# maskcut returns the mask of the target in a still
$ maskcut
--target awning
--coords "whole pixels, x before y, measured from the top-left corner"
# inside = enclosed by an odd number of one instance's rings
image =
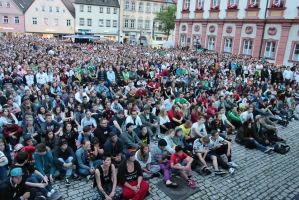
[[[90,35],[70,35],[68,36],[63,36],[64,38],[68,38],[83,39],[100,39],[100,37],[98,37]]]

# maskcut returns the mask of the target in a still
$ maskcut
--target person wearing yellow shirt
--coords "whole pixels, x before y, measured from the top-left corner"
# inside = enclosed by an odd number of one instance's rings
[[[183,134],[185,135],[185,139],[187,143],[192,142],[197,138],[194,138],[192,134],[190,134],[191,129],[192,125],[192,122],[189,120],[188,119],[185,123],[179,126],[182,130]]]

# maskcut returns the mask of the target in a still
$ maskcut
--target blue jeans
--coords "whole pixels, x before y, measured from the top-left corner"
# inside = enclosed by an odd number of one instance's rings
[[[39,174],[33,174],[28,178],[26,180],[27,182],[34,183],[40,183],[44,180],[43,179]],[[50,183],[45,187],[47,188],[35,188],[45,196],[47,196],[47,193],[51,191],[53,189]]]
[[[78,168],[78,173],[83,176],[87,176],[92,174],[90,172],[89,169],[82,168]],[[95,160],[89,163],[92,163],[92,165],[91,164],[88,166],[92,167],[93,166],[95,169],[99,167],[102,163],[102,161],[100,160]]]
[[[5,166],[1,166],[0,169],[0,179],[1,181],[5,181],[7,178],[8,177],[6,171],[6,167]]]
[[[63,166],[60,166],[59,169],[62,170],[66,171],[66,178],[69,178],[72,174],[73,168],[67,168]],[[64,163],[68,163],[72,162],[73,158],[74,157],[69,156],[67,160],[63,160],[62,158],[58,158],[58,160]]]
[[[109,127],[111,131],[116,133],[119,138],[122,137],[120,135],[120,131],[113,125],[109,126]]]
[[[254,139],[254,143],[256,148],[257,149],[263,152],[267,150],[267,147],[266,147],[259,143],[255,140]]]

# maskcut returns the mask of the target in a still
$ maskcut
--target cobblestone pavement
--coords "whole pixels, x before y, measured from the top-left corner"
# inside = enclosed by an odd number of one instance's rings
[[[291,148],[290,152],[284,155],[273,152],[269,155],[256,150],[248,150],[234,142],[234,135],[229,136],[233,139],[232,154],[232,159],[240,166],[233,175],[228,174],[222,177],[213,175],[204,176],[198,175],[195,171],[193,174],[200,191],[187,198],[188,200],[197,199],[221,199],[225,200],[229,199],[252,200],[288,200],[299,193],[299,163],[298,159],[299,129],[299,121],[294,121],[289,123],[288,128],[280,127],[281,134]],[[72,185],[66,188],[63,182],[56,182],[54,188],[59,188],[60,192],[64,194],[62,200],[87,200],[91,199],[92,193],[92,181],[86,182],[82,180],[80,181],[72,181]],[[165,193],[158,189],[155,185],[161,178],[161,177],[150,180],[150,188],[151,196],[145,200],[172,200]]]

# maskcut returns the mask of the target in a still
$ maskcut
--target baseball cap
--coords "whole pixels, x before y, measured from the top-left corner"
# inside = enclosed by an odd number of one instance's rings
[[[16,144],[14,147],[15,152],[16,151],[19,151],[23,148],[25,147],[21,144]]]
[[[20,167],[16,168],[15,168],[10,171],[10,174],[12,177],[21,176],[25,174],[22,172],[22,168],[18,168]]]

